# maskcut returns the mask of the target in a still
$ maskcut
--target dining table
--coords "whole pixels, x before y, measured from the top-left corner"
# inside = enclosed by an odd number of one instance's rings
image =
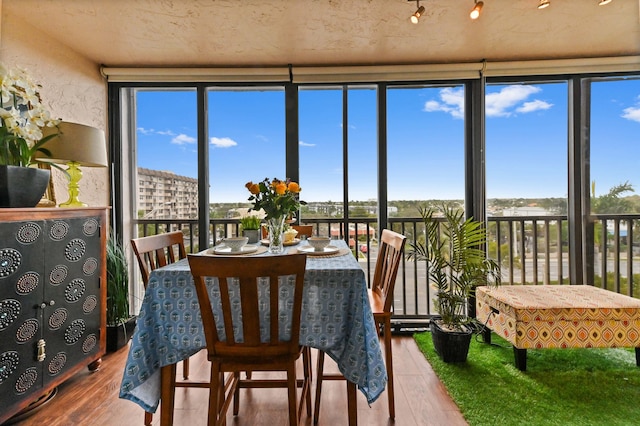
[[[302,240],[294,245],[284,247],[284,254],[298,251],[307,253],[299,344],[323,351],[334,360],[347,383],[348,415],[350,425],[357,425],[356,386],[370,405],[382,394],[387,381],[387,374],[375,325],[368,298],[365,273],[344,240],[332,240],[331,245],[320,253],[313,252],[306,241]],[[187,258],[152,271],[145,292],[132,338],[120,388],[120,398],[131,400],[147,411],[155,413],[160,403],[163,386],[169,386],[167,376],[175,373],[175,364],[192,356],[206,346],[197,296]],[[161,412],[161,425],[171,425],[173,416],[173,401],[163,401]],[[268,256],[272,254],[258,243],[255,250],[240,255]],[[201,255],[236,255],[213,249],[201,251]]]

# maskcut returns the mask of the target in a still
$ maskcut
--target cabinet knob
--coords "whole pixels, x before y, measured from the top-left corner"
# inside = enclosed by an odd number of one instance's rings
[[[41,309],[45,309],[47,306],[48,305],[44,302],[42,302],[40,306]]]

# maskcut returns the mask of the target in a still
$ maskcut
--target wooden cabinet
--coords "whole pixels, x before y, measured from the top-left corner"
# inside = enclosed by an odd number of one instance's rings
[[[64,209],[60,208],[34,208],[30,209],[0,209],[0,424],[74,374],[100,358],[105,352],[106,308],[106,242],[108,229],[107,208]]]

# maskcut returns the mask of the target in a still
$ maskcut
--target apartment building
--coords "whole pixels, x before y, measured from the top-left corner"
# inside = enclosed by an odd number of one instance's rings
[[[178,218],[182,219],[197,218],[197,199],[198,183],[197,179],[181,176],[169,171],[161,171],[142,168],[138,168],[138,204],[137,209],[139,218],[150,219],[163,219]]]

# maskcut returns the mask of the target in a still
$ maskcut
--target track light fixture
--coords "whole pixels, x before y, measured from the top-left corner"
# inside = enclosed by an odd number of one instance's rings
[[[606,5],[610,3],[611,3],[612,0],[600,0],[599,3],[600,6]]]
[[[549,6],[550,6],[550,0],[540,0],[539,5],[536,7],[539,9],[543,9]]]
[[[475,4],[473,8],[470,13],[470,18],[474,20],[479,18],[484,3],[481,1],[474,0]]]
[[[420,6],[420,4],[419,0],[417,2],[418,9],[415,12],[410,18],[410,22],[414,24],[418,24],[420,17],[424,14],[425,10],[425,6]]]

